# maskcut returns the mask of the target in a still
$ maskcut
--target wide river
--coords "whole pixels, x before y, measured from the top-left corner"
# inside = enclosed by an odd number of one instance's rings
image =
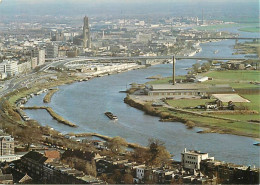
[[[53,128],[64,133],[72,132],[76,133],[89,132],[94,132],[110,136],[120,136],[124,138],[129,142],[135,142],[147,146],[149,138],[156,138],[164,142],[168,150],[175,155],[173,159],[180,160],[180,153],[186,148],[207,152],[218,160],[230,162],[238,164],[259,166],[259,147],[253,145],[256,141],[252,138],[223,134],[201,134],[195,133],[201,128],[195,128],[188,131],[182,123],[174,122],[158,122],[159,118],[147,115],[141,111],[126,105],[123,100],[127,94],[118,92],[126,89],[131,82],[141,83],[148,82],[145,78],[153,75],[172,76],[172,69],[170,64],[162,64],[143,69],[125,72],[123,73],[93,79],[89,81],[60,86],[58,92],[53,95],[52,102],[47,105],[53,108],[55,112],[72,122],[77,124],[79,128],[73,128],[60,124],[56,121],[44,110],[25,110],[28,116],[38,121],[43,125],[48,125]],[[217,55],[220,57],[232,57],[234,41],[235,40],[223,40],[225,41],[201,44],[202,50],[197,56],[208,56]],[[177,75],[182,75],[187,73],[186,68],[190,67],[198,61],[192,60],[179,60],[176,64],[176,71]],[[27,106],[44,105],[43,100],[44,94],[28,100]],[[108,119],[103,113],[107,111],[112,111],[120,119],[115,122]],[[217,49],[219,52],[214,54]]]

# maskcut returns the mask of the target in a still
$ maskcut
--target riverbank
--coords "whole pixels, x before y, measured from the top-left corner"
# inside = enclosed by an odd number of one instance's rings
[[[260,100],[258,95],[259,91],[258,85],[258,71],[252,70],[228,70],[224,71],[210,71],[205,73],[201,73],[200,75],[209,77],[213,79],[202,83],[205,85],[213,86],[219,84],[228,84],[236,90],[233,92],[248,100],[247,102],[241,103],[234,103],[236,110],[219,110],[200,108],[194,108],[197,107],[205,107],[206,104],[214,103],[217,99],[202,99],[198,96],[184,97],[178,97],[178,96],[166,99],[166,96],[151,96],[135,93],[135,91],[142,91],[142,89],[134,89],[127,92],[131,92],[124,100],[124,102],[131,106],[143,111],[147,114],[160,117],[160,121],[179,122],[184,123],[188,128],[199,127],[207,128],[207,130],[199,133],[216,133],[237,135],[255,138],[259,138],[259,115],[260,109],[259,104]],[[169,78],[165,78],[149,82],[149,84],[169,84]],[[242,71],[244,75],[241,75]]]
[[[156,108],[151,105],[153,103],[142,103],[134,98],[130,98],[130,96],[127,96],[124,100],[125,103],[132,107],[136,108],[145,112],[145,113],[150,115],[159,117],[161,122],[180,122],[186,125],[187,129],[191,129],[194,127],[201,127],[206,129],[197,133],[210,133],[229,134],[241,136],[252,137],[250,138],[259,139],[258,132],[250,132],[252,131],[251,127],[247,132],[236,130],[236,128],[242,126],[242,124],[224,118],[222,121],[219,121],[220,118],[215,117],[215,118],[199,114],[195,115],[182,111],[163,107]],[[260,125],[256,124],[251,125],[255,127],[256,131],[258,131]],[[238,124],[240,125],[235,125]],[[233,127],[236,126],[235,128]]]
[[[69,121],[64,119],[63,117],[59,115],[55,112],[53,110],[51,107],[39,107],[36,106],[32,107],[20,107],[23,109],[35,110],[36,109],[43,109],[47,111],[53,118],[54,119],[58,121],[58,122],[71,127],[77,127],[77,125]]]
[[[50,103],[51,101],[51,99],[54,94],[55,93],[60,89],[50,89],[46,95],[45,96],[43,100],[44,103]]]
[[[79,133],[75,134],[70,134],[71,136],[80,137],[87,137],[92,136],[92,137],[94,136],[105,140],[109,142],[109,141],[113,139],[113,137],[106,136],[101,134],[95,133]],[[136,148],[147,148],[145,147],[144,147],[136,143],[131,143],[127,142],[128,147],[131,148],[135,149]]]

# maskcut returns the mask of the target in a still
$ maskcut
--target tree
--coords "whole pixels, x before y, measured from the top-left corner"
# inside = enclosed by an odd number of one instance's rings
[[[203,68],[208,71],[209,70],[211,65],[210,62],[205,62],[207,63],[203,63],[202,68]]]
[[[133,184],[133,176],[130,174],[125,174],[123,177],[124,184]]]
[[[147,158],[148,160],[148,154],[147,156],[148,152],[146,151],[149,151],[145,148],[135,148],[133,154],[132,152],[132,156],[134,160],[135,161],[141,163],[146,163]]]
[[[148,163],[149,165],[158,166],[160,167],[168,163],[171,156],[169,152],[166,149],[163,142],[156,139],[149,139],[149,143],[148,158],[149,158]]]
[[[114,153],[121,153],[125,152],[125,150],[128,144],[127,144],[126,140],[118,136],[113,138],[108,142],[108,148]]]
[[[86,168],[85,170],[87,174],[92,176],[96,177],[97,175],[96,165],[94,160],[90,161],[92,162],[87,162],[86,165],[85,169]]]
[[[199,67],[200,69],[200,64],[198,63],[196,63],[192,65],[192,67],[194,71],[194,72],[198,72]]]

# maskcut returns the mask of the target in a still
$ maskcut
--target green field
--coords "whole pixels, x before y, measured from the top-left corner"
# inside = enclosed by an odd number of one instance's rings
[[[169,81],[172,81],[172,77],[165,77],[167,78],[162,78],[157,80],[153,80],[146,83],[148,84],[169,84]],[[185,79],[185,76],[176,76],[176,79]]]
[[[260,81],[260,75],[259,71],[247,70],[229,70],[227,71],[211,71],[204,74],[204,76],[212,77],[214,81],[214,79],[226,81],[232,82],[237,81]]]
[[[213,31],[224,28],[229,28],[234,27],[239,25],[237,24],[220,24],[216,25],[202,26],[198,26],[194,28],[200,31],[204,30],[209,31]]]
[[[246,27],[244,28],[240,28],[239,31],[250,32],[251,32],[255,33],[260,32],[260,28],[258,27]]]
[[[257,26],[259,31],[259,24],[255,23],[245,23],[241,24],[237,23],[232,23],[234,24],[220,24],[214,25],[202,26],[198,26],[194,28],[200,31],[203,30],[209,31],[213,31],[225,28],[241,27],[242,27],[241,29],[247,28],[252,28],[250,29],[248,30],[252,30],[255,31],[255,29],[252,29],[253,28],[257,28]],[[241,30],[239,29],[240,31],[244,31],[245,30]]]
[[[196,123],[197,126],[208,127],[214,130],[218,130],[219,132],[228,133],[232,134],[245,135],[258,138],[259,134],[259,125],[257,124],[251,124],[246,122],[240,121],[230,121],[212,118],[206,117],[202,117],[200,116],[183,113],[175,112],[169,110],[165,108],[160,108],[161,111],[167,112],[177,117],[185,119],[190,120]]]
[[[206,76],[213,78],[213,80],[205,82],[205,84],[228,84],[232,87],[236,89],[249,88],[257,88],[258,86],[254,84],[250,83],[251,82],[259,82],[260,80],[260,75],[259,71],[245,70],[231,70],[227,71],[210,71],[201,75]]]

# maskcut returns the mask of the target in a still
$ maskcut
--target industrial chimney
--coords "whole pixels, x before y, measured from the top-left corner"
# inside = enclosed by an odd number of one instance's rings
[[[175,85],[175,66],[176,60],[174,55],[173,58],[173,80],[172,78],[173,82],[173,85]]]

